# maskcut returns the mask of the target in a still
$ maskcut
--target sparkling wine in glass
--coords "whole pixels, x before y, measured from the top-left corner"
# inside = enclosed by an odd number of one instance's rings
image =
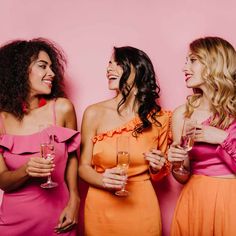
[[[119,136],[121,137],[117,137],[117,168],[119,168],[122,176],[126,176],[127,174],[128,169],[130,161],[129,146],[129,137],[123,136]],[[124,183],[121,190],[115,192],[116,195],[119,196],[128,196],[129,194],[129,192],[125,189],[125,185]]]
[[[55,149],[53,136],[50,136],[50,139],[48,143],[41,143],[40,147],[41,157],[47,159],[51,160],[52,159],[55,157]],[[53,188],[58,186],[58,183],[52,181],[51,175],[47,177],[47,182],[40,185],[43,188]]]
[[[189,151],[191,150],[194,144],[194,139],[196,127],[196,121],[193,120],[189,118],[185,118],[183,127],[182,132],[180,145],[184,150]],[[188,175],[189,173],[189,171],[188,171],[184,168],[183,163],[185,161],[180,161],[180,165],[178,168],[174,168],[173,171],[175,173],[181,175]]]

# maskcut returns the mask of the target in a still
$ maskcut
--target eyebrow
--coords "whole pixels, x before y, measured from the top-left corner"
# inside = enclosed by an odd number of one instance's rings
[[[189,56],[190,58],[191,56],[196,57],[196,55],[192,53],[190,53]]]
[[[50,64],[46,61],[44,60],[37,60],[37,62],[42,62],[46,64]]]

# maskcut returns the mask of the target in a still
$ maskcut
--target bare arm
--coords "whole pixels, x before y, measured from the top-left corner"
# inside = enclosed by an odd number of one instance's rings
[[[175,162],[178,162],[184,160],[184,167],[187,169],[189,169],[189,161],[187,152],[180,148],[179,148],[178,144],[180,144],[182,130],[184,119],[185,105],[182,105],[175,110],[172,117],[172,127],[173,141],[174,141],[170,148],[168,152],[168,160],[173,163],[173,168],[171,169],[175,168]],[[178,175],[172,171],[172,173],[174,177],[178,182],[183,183],[187,182],[189,176]]]
[[[97,117],[96,112],[93,108],[89,107],[89,109],[88,107],[84,113],[84,114],[82,122],[81,137],[81,154],[79,168],[79,174],[85,181],[94,186],[99,188],[103,188],[102,175],[96,172],[92,167],[91,161],[92,161],[93,144],[92,139],[96,134]]]
[[[67,231],[71,229],[76,222],[77,224],[78,218],[79,202],[80,202],[79,198],[78,189],[78,181],[77,183],[78,177],[77,173],[78,165],[78,160],[76,152],[69,153],[65,174],[65,180],[67,184],[70,196],[67,206],[64,209],[61,214],[56,228],[56,232],[59,233]],[[72,103],[67,99],[58,99],[56,105],[56,111],[58,115],[60,125],[72,129],[77,130],[77,123],[75,111]]]
[[[30,158],[28,162],[19,168],[13,171],[8,170],[4,160],[4,158],[1,153],[0,156],[0,187],[4,192],[12,191],[20,187],[31,177],[45,177],[49,176],[54,167],[54,163],[50,160],[43,159],[38,157],[34,157]]]
[[[81,148],[81,155],[79,167],[79,173],[80,177],[90,184],[98,188],[105,188],[108,190],[116,189],[120,189],[124,183],[124,177],[120,176],[120,172],[117,168],[108,169],[102,174],[96,172],[92,167],[93,144],[92,139],[96,134],[96,131],[98,123],[98,112],[95,107],[90,107],[86,109],[83,117],[81,135],[82,133]]]

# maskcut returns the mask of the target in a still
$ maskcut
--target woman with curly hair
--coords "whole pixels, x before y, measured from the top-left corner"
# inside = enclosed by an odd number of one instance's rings
[[[173,172],[174,177],[180,182],[187,182],[181,193],[176,207],[172,225],[171,235],[211,236],[222,235],[236,235],[235,219],[236,215],[236,104],[236,52],[232,45],[224,39],[216,37],[204,37],[191,42],[186,63],[183,70],[185,74],[187,87],[194,89],[194,94],[188,98],[187,103],[179,107],[174,111],[173,118],[173,137],[175,141],[171,147],[167,158],[174,163]],[[184,117],[189,117],[197,121],[194,147],[188,152],[179,146]],[[175,171],[175,162],[184,160],[184,167],[190,171],[189,176],[180,175]]]
[[[147,54],[140,50],[132,47],[115,47],[107,68],[107,76],[109,89],[118,92],[114,98],[89,106],[85,111],[82,124],[81,159],[79,167],[80,176],[89,184],[89,188],[85,204],[85,235],[121,235],[125,236],[132,235],[161,235],[161,223],[159,205],[152,185],[150,180],[150,176],[157,180],[167,174],[169,169],[164,154],[167,149],[170,114],[162,109],[156,102],[159,97],[159,88],[156,83],[156,79],[154,69],[151,61]],[[124,176],[121,168],[117,168],[117,162],[116,143],[118,137],[128,137],[130,161],[127,176]],[[121,190],[124,185],[126,190],[129,192],[128,196],[122,197],[115,194],[117,190]]]
[[[39,38],[31,40],[18,40],[10,42],[0,48],[0,128],[1,132],[0,141],[0,187],[4,192],[0,213],[0,229],[1,235],[21,235],[48,236],[63,232],[66,235],[76,235],[76,231],[74,226],[77,221],[79,201],[77,187],[77,167],[78,163],[75,151],[79,145],[79,133],[75,130],[77,129],[75,112],[72,103],[66,98],[63,89],[63,83],[65,59],[62,52],[49,40]],[[50,143],[56,148],[52,159],[41,158],[40,144]],[[49,176],[58,186],[43,185]]]

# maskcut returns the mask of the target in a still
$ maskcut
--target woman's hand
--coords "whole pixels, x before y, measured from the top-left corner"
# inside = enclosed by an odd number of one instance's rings
[[[50,175],[53,170],[55,166],[55,164],[53,164],[53,159],[51,159],[51,160],[38,157],[31,157],[28,162],[27,162],[25,166],[25,170],[28,175],[32,177],[46,177]]]
[[[75,198],[74,200],[70,200],[68,204],[64,209],[61,214],[59,218],[58,224],[55,228],[55,232],[59,234],[60,233],[68,232],[69,231],[78,223],[79,207],[79,202],[80,204],[79,198]]]
[[[127,176],[122,175],[122,170],[116,167],[115,168],[107,169],[105,171],[102,175],[102,180],[103,186],[105,189],[112,190],[118,190],[122,189],[123,185],[126,184],[127,178]]]
[[[144,153],[144,156],[147,161],[149,161],[149,164],[151,168],[154,172],[156,172],[160,171],[165,164],[166,163],[166,159],[163,153],[159,150],[155,149],[152,149],[148,152]]]
[[[227,132],[221,129],[212,126],[208,126],[199,124],[195,126],[197,127],[196,128],[194,141],[199,142],[204,142],[214,144],[219,144],[223,142],[226,138],[228,134]]]
[[[183,167],[181,168],[189,169],[189,163],[188,152],[182,148],[176,143],[174,141],[170,147],[168,151],[168,159],[172,164],[172,168],[172,173],[175,179],[179,182],[183,184],[187,182],[190,176],[190,172],[186,172],[186,174],[179,174],[178,171],[173,171],[174,170],[179,170],[183,163]],[[183,162],[184,160],[184,164]]]
[[[184,161],[185,160],[188,158],[188,152],[179,146],[177,143],[173,142],[168,151],[168,159],[171,163]]]

